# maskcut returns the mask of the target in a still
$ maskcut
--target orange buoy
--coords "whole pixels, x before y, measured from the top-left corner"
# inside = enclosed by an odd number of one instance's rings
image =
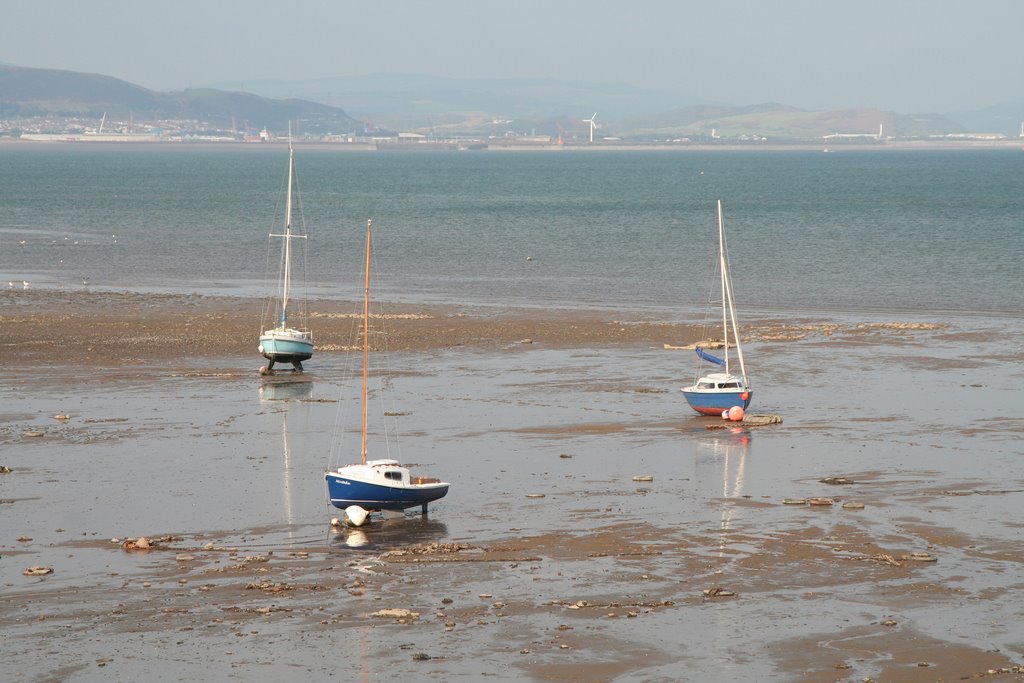
[[[738,406],[734,406],[728,410],[728,418],[733,421],[742,421],[744,416],[744,411],[742,407]]]

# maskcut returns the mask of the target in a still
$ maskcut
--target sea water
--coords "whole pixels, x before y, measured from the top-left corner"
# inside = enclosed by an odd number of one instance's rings
[[[1016,315],[1024,310],[1024,154],[1019,150],[929,150],[747,151],[349,152],[297,147],[298,197],[296,229],[309,235],[295,265],[311,297],[359,297],[366,221],[374,219],[379,296],[408,302],[632,308],[687,312],[706,305],[711,257],[717,247],[715,202],[723,199],[735,295],[744,310],[795,312],[886,311]],[[256,296],[267,294],[278,271],[280,244],[268,235],[281,232],[288,151],[282,146],[4,146],[0,147],[0,283],[6,287],[80,287]]]

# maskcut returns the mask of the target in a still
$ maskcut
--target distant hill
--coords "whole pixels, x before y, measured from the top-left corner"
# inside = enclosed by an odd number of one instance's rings
[[[655,138],[677,137],[706,138],[714,134],[723,137],[765,137],[772,141],[819,139],[828,135],[877,135],[881,124],[884,136],[912,137],[966,132],[964,125],[940,115],[905,115],[874,109],[848,109],[828,111],[809,111],[775,103],[743,106],[697,106],[669,111],[654,116],[633,118],[617,122],[617,134],[626,137]]]
[[[1023,132],[1021,127],[1024,123],[1024,99],[1017,102],[995,105],[978,110],[958,113],[951,115],[963,122],[972,132],[1004,134],[1013,137],[1017,137]]]
[[[775,103],[735,106],[707,104],[694,97],[618,84],[583,83],[548,79],[457,79],[408,74],[381,74],[293,82],[266,80],[232,85],[267,97],[298,96],[330,105],[343,104],[348,111],[371,124],[441,136],[453,134],[503,135],[507,132],[586,136],[590,128],[581,121],[597,111],[598,135],[629,139],[710,138],[712,131],[724,137],[766,137],[774,141],[818,139],[829,134],[876,135],[880,123],[886,136],[913,137],[967,132],[970,128],[953,118],[937,114],[907,115],[872,109],[848,109],[832,111],[809,111]]]
[[[214,83],[211,87],[239,89],[269,97],[300,97],[325,104],[342,106],[360,119],[393,128],[429,133],[431,129],[489,124],[495,120],[513,122],[519,131],[528,131],[533,127],[546,125],[556,131],[552,122],[560,118],[571,120],[589,118],[596,110],[599,121],[617,120],[627,116],[647,115],[673,108],[702,103],[698,98],[620,84],[578,82],[553,79],[462,79],[410,74],[376,74],[303,81],[247,81],[243,83]]]
[[[0,65],[0,117],[11,118],[39,116],[78,116],[99,118],[105,113],[111,118],[133,118],[138,121],[164,119],[195,120],[220,129],[266,128],[278,134],[287,131],[289,121],[295,122],[304,133],[344,133],[362,129],[362,123],[353,119],[342,109],[298,99],[274,100],[251,94],[210,89],[188,89],[180,92],[160,93],[108,76],[60,70],[30,68]]]
[[[264,127],[276,134],[284,134],[292,121],[298,134],[357,133],[367,130],[410,131],[439,136],[549,135],[580,139],[589,136],[589,124],[583,121],[596,112],[596,136],[638,140],[688,138],[702,140],[717,136],[725,138],[765,138],[773,142],[818,140],[827,135],[874,136],[882,125],[884,135],[904,138],[965,133],[1001,133],[1015,138],[1024,115],[1024,102],[951,115],[933,114],[908,115],[875,109],[811,111],[777,103],[737,106],[703,103],[695,97],[624,85],[565,81],[554,79],[460,79],[404,74],[382,74],[290,82],[265,80],[159,93],[106,75],[0,65],[0,118],[24,118],[36,116],[81,117],[143,121],[167,119],[195,121],[220,130],[257,131]]]
[[[101,115],[104,107],[120,110],[134,110],[151,114],[172,104],[166,96],[109,76],[59,70],[26,68],[14,66],[0,66],[0,100],[6,112],[21,115],[30,115],[91,113],[98,109]]]

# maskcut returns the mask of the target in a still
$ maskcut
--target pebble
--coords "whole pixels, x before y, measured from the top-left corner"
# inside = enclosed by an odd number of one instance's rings
[[[653,475],[636,475],[632,477],[632,481],[639,482],[653,482]]]
[[[904,556],[905,560],[921,562],[936,562],[937,558],[933,555],[923,552],[914,552]]]
[[[420,615],[416,612],[403,608],[385,608],[371,614],[370,616],[384,618],[409,619],[418,619]]]
[[[50,574],[54,571],[52,567],[44,566],[31,566],[22,571],[25,576],[42,576]]]
[[[796,499],[786,498],[781,502],[785,505],[807,505],[807,500],[802,498]]]
[[[141,537],[135,540],[127,539],[122,544],[123,549],[128,550],[137,550],[135,549],[143,550],[151,548],[151,544],[149,540],[144,537]]]
[[[40,431],[26,431],[22,436],[29,438],[35,438],[44,436],[44,432]]]
[[[833,502],[830,498],[815,497],[807,500],[808,504],[812,506],[832,506]]]
[[[526,497],[532,499],[537,499],[544,498],[546,494],[530,493],[532,494],[526,494]]]
[[[847,501],[842,504],[842,509],[853,510],[857,510],[864,509],[864,503],[857,501]]]

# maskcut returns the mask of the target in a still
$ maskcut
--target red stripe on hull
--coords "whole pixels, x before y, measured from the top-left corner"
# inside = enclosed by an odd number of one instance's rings
[[[713,407],[696,407],[690,406],[697,412],[701,414],[711,416],[720,417],[723,411],[728,409],[717,408]]]

